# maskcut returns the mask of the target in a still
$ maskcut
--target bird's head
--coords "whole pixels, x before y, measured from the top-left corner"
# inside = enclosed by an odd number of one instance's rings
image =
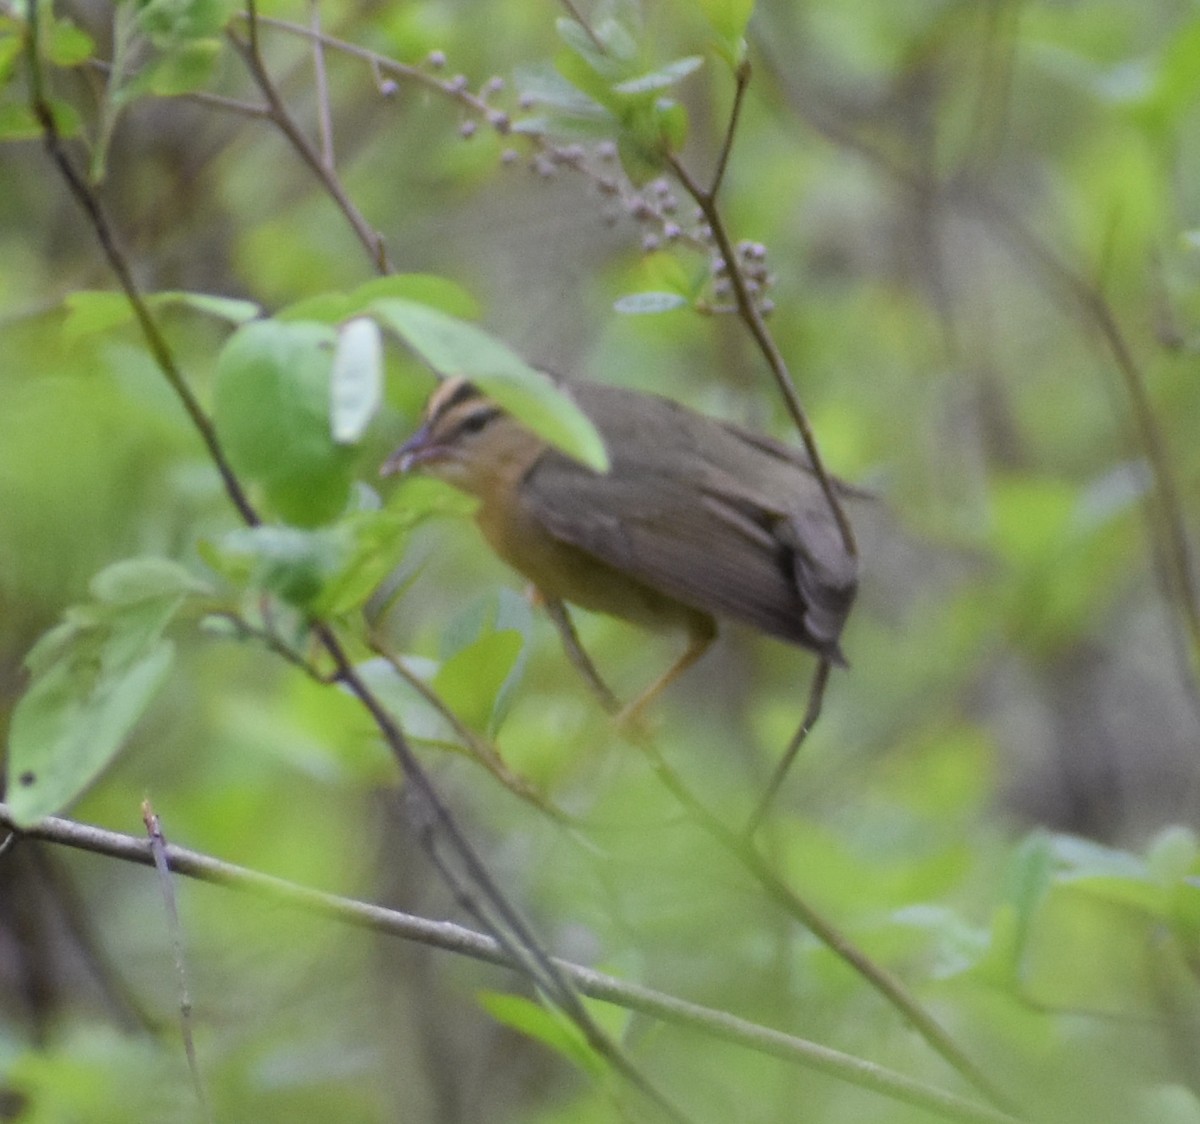
[[[391,455],[380,469],[381,475],[387,476],[419,469],[473,495],[487,499],[500,482],[509,479],[514,471],[524,471],[544,446],[543,442],[461,376],[442,381],[427,401],[421,427]]]

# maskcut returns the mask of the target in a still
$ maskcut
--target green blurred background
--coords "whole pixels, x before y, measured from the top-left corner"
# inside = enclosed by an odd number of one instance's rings
[[[1096,312],[1112,313],[1149,402],[1189,535],[1200,507],[1200,388],[1194,351],[1200,292],[1200,13],[1181,3],[763,1],[749,25],[753,78],[721,201],[735,235],[765,243],[775,281],[771,322],[831,468],[874,494],[851,509],[865,552],[862,588],[820,722],[783,790],[767,840],[774,863],[858,942],[904,977],[985,1069],[1052,1121],[1200,1121],[1194,826],[1200,773],[1196,646],[1173,581],[1132,401]],[[582,822],[577,831],[555,825],[461,755],[424,745],[423,758],[500,881],[557,953],[953,1086],[947,1071],[862,982],[780,913],[680,812],[635,749],[615,736],[512,575],[488,555],[466,519],[424,524],[395,559],[404,593],[384,620],[389,643],[405,654],[445,660],[496,629],[518,631],[521,664],[499,711],[486,689],[512,668],[470,663],[457,702],[497,735],[507,763]],[[786,417],[747,332],[732,316],[619,316],[614,299],[653,287],[668,266],[642,252],[639,225],[568,168],[541,175],[520,138],[460,137],[457,107],[407,83],[384,98],[362,61],[327,52],[338,174],[403,271],[440,273],[473,293],[488,328],[538,365],[658,392],[787,438]],[[131,327],[73,337],[64,302],[74,290],[113,287],[91,234],[36,139],[0,147],[0,732],[25,685],[22,657],[109,562],[162,553],[202,570],[196,546],[237,524],[201,446]],[[211,887],[179,885],[201,1060],[220,1120],[617,1120],[610,1092],[480,1010],[477,992],[522,987],[503,973],[315,920]],[[412,839],[390,760],[361,710],[259,649],[184,625],[175,672],[121,756],[71,814],[135,834],[147,794],[172,841],[298,881],[437,917],[462,915]],[[197,1120],[175,1028],[177,987],[158,887],[145,870],[22,843],[0,862],[0,1119],[45,1122]],[[250,298],[267,309],[369,280],[372,266],[327,194],[270,125],[210,101],[140,96],[116,120],[101,194],[143,286]],[[731,824],[747,815],[802,712],[811,657],[729,627],[714,650],[663,699],[655,719],[665,754],[704,800]],[[634,1018],[622,1028],[639,1064],[701,1120],[917,1121],[929,1117],[780,1063]],[[529,0],[320,5],[325,32],[413,65],[440,49],[472,87],[554,59],[558,8]],[[674,658],[678,641],[581,615],[584,644],[626,698]],[[713,57],[679,88],[692,124],[684,162],[703,177],[714,160],[732,99],[730,76]],[[387,406],[360,452],[362,480],[414,425],[433,378],[391,347]],[[709,33],[696,4],[646,3],[640,35],[657,63],[705,51]],[[162,321],[187,377],[208,405],[224,326],[171,310]],[[291,111],[314,128],[314,70],[302,38],[266,28],[266,56]],[[82,66],[52,74],[94,139],[104,107],[99,72]],[[208,90],[256,103],[238,58],[220,38]],[[112,7],[61,7],[110,54]],[[24,77],[10,67],[4,105],[21,104]],[[303,24],[307,10],[272,3],[266,13]]]

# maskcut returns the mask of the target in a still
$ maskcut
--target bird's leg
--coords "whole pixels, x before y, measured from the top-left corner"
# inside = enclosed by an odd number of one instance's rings
[[[776,768],[766,789],[747,825],[746,838],[752,836],[760,825],[799,750],[819,717],[832,664],[829,659],[821,659],[814,674],[804,715],[784,754]]]
[[[562,601],[546,597],[536,590],[537,598],[545,607],[548,615],[559,632],[567,657],[594,693],[603,709],[610,715],[616,714],[621,708],[619,701],[604,681],[580,641],[569,613]]]
[[[701,658],[715,639],[716,627],[711,617],[696,618],[689,631],[689,643],[682,655],[661,675],[643,691],[639,697],[624,707],[616,717],[616,724],[623,729],[635,729],[640,723],[643,713],[669,685]]]

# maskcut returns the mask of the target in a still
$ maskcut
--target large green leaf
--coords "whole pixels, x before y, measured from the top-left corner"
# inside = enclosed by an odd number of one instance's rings
[[[187,596],[206,590],[186,569],[166,559],[148,557],[119,562],[96,575],[91,586],[95,600],[68,612],[66,620],[44,636],[25,659],[33,681],[14,709],[7,753],[7,791],[15,819],[27,825],[65,808],[87,787],[119,751],[133,727],[166,678],[173,658],[173,646],[162,634]]]
[[[257,321],[242,328],[230,338],[219,357],[215,393],[215,419],[220,438],[237,473],[262,487],[272,508],[288,522],[309,526],[330,520],[345,509],[353,477],[354,451],[335,442],[330,425],[331,373],[336,332],[323,324]]]
[[[599,471],[607,471],[608,461],[603,442],[593,425],[573,401],[567,389],[558,386],[548,375],[530,366],[512,350],[481,329],[428,306],[407,300],[386,298],[373,302],[373,311],[385,325],[392,329],[440,375],[463,375],[519,419],[568,454]]]

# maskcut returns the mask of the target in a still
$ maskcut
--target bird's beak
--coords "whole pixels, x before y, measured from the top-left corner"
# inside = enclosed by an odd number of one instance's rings
[[[412,436],[393,452],[380,468],[380,476],[388,476],[405,473],[414,467],[426,461],[436,458],[443,450],[431,439],[430,428],[426,425],[417,430]]]

